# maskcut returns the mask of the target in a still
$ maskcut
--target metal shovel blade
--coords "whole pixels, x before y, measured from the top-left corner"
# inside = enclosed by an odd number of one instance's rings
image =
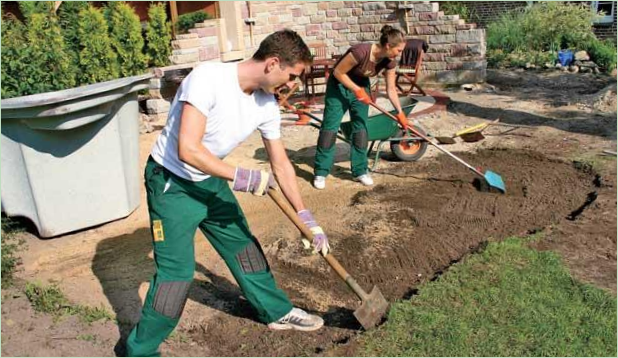
[[[379,324],[386,313],[388,311],[389,305],[377,286],[373,286],[370,294],[363,299],[361,305],[353,314],[356,318],[366,330],[373,328]]]
[[[484,177],[487,182],[490,186],[495,188],[499,190],[503,193],[507,192],[506,191],[505,185],[503,180],[500,175],[492,171],[488,170],[484,173]]]

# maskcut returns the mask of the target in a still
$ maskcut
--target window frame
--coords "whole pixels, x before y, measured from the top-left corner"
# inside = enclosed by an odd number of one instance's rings
[[[594,25],[612,24],[614,21],[614,15],[616,11],[616,1],[602,1],[605,2],[610,2],[612,5],[612,9],[611,13],[603,16],[598,15],[599,5],[600,1],[591,1],[591,9],[594,15],[593,20]]]

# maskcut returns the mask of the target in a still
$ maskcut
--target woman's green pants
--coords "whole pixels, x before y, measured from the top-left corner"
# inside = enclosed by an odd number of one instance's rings
[[[366,174],[368,167],[368,159],[367,155],[368,141],[367,131],[368,105],[357,100],[355,95],[337,80],[333,75],[329,77],[325,97],[325,105],[323,121],[320,129],[315,158],[314,175],[327,177],[334,162],[336,136],[345,112],[349,111],[352,124],[352,131],[350,137],[350,144],[351,170],[354,177]],[[369,94],[369,79],[361,85]]]
[[[268,323],[278,320],[292,309],[292,305],[285,293],[278,288],[259,243],[249,229],[244,215],[226,180],[213,177],[200,182],[184,180],[168,171],[150,158],[146,166],[145,177],[154,251],[155,275],[151,281],[139,323],[134,327],[127,340],[127,352],[129,356],[159,356],[158,347],[177,325],[188,297],[195,270],[194,239],[197,228],[201,230],[227,265],[240,287],[244,296],[255,309],[259,320]]]

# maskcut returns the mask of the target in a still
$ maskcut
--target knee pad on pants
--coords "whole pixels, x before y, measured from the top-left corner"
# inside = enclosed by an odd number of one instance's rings
[[[336,132],[324,130],[325,131],[320,131],[320,133],[318,139],[318,147],[325,149],[330,149],[334,144],[336,140]]]
[[[155,311],[166,317],[174,319],[180,318],[186,303],[191,282],[185,281],[171,281],[167,282],[159,282],[154,295],[153,307]]]
[[[352,134],[352,143],[356,148],[361,149],[367,149],[368,143],[368,138],[367,131],[363,129],[359,131]]]
[[[255,243],[251,242],[235,256],[241,269],[243,273],[248,274],[262,272],[266,271],[268,269],[268,265],[263,253],[259,247]]]

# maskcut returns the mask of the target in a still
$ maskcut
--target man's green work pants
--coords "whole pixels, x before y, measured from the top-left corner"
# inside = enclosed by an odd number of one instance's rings
[[[176,327],[187,299],[195,268],[194,239],[197,228],[201,230],[225,262],[242,290],[243,294],[257,312],[259,320],[268,323],[278,320],[292,309],[292,305],[285,293],[277,287],[260,245],[249,229],[243,213],[225,180],[213,177],[200,182],[188,181],[174,175],[150,158],[146,166],[145,177],[153,243],[156,272],[150,284],[140,320],[127,338],[127,352],[129,356],[159,356],[158,347]]]
[[[357,100],[353,92],[349,90],[334,77],[330,76],[327,85],[325,97],[325,107],[323,121],[320,130],[315,158],[314,172],[316,176],[328,176],[334,161],[336,136],[345,112],[349,111],[352,124],[352,131],[350,137],[351,173],[355,177],[366,174],[368,166],[367,150],[368,146],[367,131],[368,105]],[[360,85],[369,93],[369,79]]]

